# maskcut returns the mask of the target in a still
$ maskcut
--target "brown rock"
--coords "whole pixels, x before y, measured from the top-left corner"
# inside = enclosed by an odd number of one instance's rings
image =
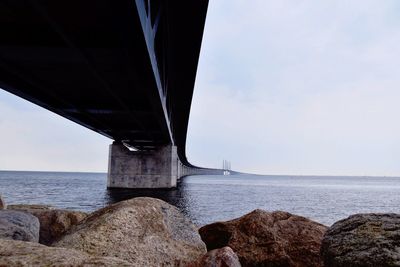
[[[0,210],[7,209],[7,207],[6,203],[1,195],[0,196]]]
[[[9,208],[15,210],[46,210],[55,209],[53,206],[44,204],[13,204],[9,205]]]
[[[137,266],[183,266],[206,253],[206,248],[199,235],[196,227],[175,208],[167,203],[157,199],[147,198],[136,198],[120,202],[109,206],[93,213],[78,225],[72,227],[70,231],[57,242],[53,246],[72,248],[87,252],[92,255],[111,256],[123,259]]]
[[[39,243],[43,244],[48,245],[57,240],[67,231],[74,225],[78,224],[82,220],[87,217],[87,213],[77,211],[65,210],[54,209],[50,206],[38,205],[10,205],[8,209],[13,209],[30,213],[38,218],[40,223],[40,234]]]
[[[229,246],[236,252],[243,266],[267,266],[306,267],[322,266],[319,252],[322,239],[327,227],[303,217],[280,211],[270,213],[262,210],[256,210],[237,219],[225,222],[219,222],[204,226],[199,231],[202,238],[209,250]]]
[[[395,214],[391,213],[385,214],[377,214],[372,213],[368,214],[356,214],[335,223],[329,228],[324,237],[321,249],[321,253],[326,267],[339,267],[343,266],[362,267],[373,267],[377,266],[381,267],[400,266],[400,214]]]
[[[222,248],[209,251],[206,255],[205,255],[200,258],[196,261],[191,263],[186,267],[241,267],[238,256],[235,253],[230,247],[224,247]]]
[[[133,266],[125,261],[117,258],[92,256],[86,253],[70,249],[48,247],[37,243],[9,240],[0,240],[0,266],[15,267],[47,266],[52,267],[72,267],[107,266]]]
[[[24,211],[29,210],[50,210],[55,208],[49,205],[35,204],[14,204],[12,205],[8,205],[8,209],[16,210],[20,210]]]

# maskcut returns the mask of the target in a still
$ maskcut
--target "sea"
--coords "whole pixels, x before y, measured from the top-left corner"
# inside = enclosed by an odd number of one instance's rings
[[[79,210],[90,212],[116,202],[135,197],[144,196],[159,198],[175,206],[199,226],[218,221],[224,221],[239,217],[255,209],[261,209],[269,211],[280,210],[307,217],[328,226],[339,220],[356,213],[369,213],[373,212],[382,213],[400,213],[400,178],[394,177],[361,177],[266,175],[251,175],[245,174],[220,176],[216,175],[188,176],[181,179],[176,189],[148,190],[106,189],[106,173],[46,172],[0,171],[0,193],[8,204],[44,204],[66,209]]]

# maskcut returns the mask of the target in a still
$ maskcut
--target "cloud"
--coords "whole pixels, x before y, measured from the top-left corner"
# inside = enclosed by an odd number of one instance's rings
[[[231,160],[236,169],[260,173],[378,175],[400,175],[400,167],[396,162],[400,155],[399,127],[395,122],[396,114],[400,113],[400,106],[395,103],[400,97],[398,69],[400,64],[399,33],[400,21],[394,11],[399,9],[399,3],[392,1],[326,1],[322,2],[308,1],[236,1],[225,1],[211,2],[210,6],[191,115],[187,150],[189,159],[200,165],[211,165],[218,167],[223,158]]]

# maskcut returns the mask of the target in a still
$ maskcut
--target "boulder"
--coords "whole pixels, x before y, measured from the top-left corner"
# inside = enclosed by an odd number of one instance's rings
[[[0,210],[7,209],[7,207],[6,203],[1,195],[0,196]]]
[[[194,262],[193,262],[186,267],[241,267],[238,256],[235,253],[230,247],[223,247],[223,248],[212,250]]]
[[[356,214],[335,223],[328,229],[323,239],[321,250],[321,254],[326,267],[341,266],[363,267],[372,266],[386,267],[387,266],[400,266],[400,214]]]
[[[77,224],[85,218],[87,217],[87,213],[76,211],[67,210],[55,209],[49,206],[35,205],[10,205],[8,209],[14,209],[24,211],[29,213],[35,216],[39,219],[40,225],[40,235],[39,242],[42,244],[48,245],[59,239],[65,232],[69,230],[72,226]]]
[[[110,256],[121,258],[137,266],[183,266],[206,253],[206,248],[199,235],[196,227],[174,207],[163,201],[151,198],[141,197],[114,204],[94,212],[78,225],[72,227],[69,232],[58,241],[53,246],[77,249],[93,255]]]
[[[86,253],[70,249],[49,247],[36,243],[0,239],[0,266],[15,267],[47,266],[52,267],[77,267],[86,266],[84,267],[97,266],[133,266],[125,261],[117,258],[92,256]]]
[[[204,226],[199,230],[200,234],[208,249],[210,250],[227,246],[231,247],[239,257],[242,266],[278,266],[301,267],[306,266],[310,267],[317,266],[322,266],[319,252],[322,239],[327,227],[303,217],[280,211],[272,212],[268,212],[261,210],[256,210],[237,219],[225,222],[219,222]]]
[[[40,226],[39,221],[36,217],[30,214],[23,212],[19,211],[7,210],[0,210],[0,239],[8,239],[25,241],[38,242],[39,240],[39,230]]]

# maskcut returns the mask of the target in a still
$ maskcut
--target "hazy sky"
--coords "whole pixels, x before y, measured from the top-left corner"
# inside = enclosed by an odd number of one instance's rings
[[[229,159],[236,170],[268,174],[400,175],[400,126],[398,119],[400,108],[400,3],[396,0],[355,0],[351,1],[337,0],[314,1],[288,0],[211,0],[209,8],[189,126],[187,149],[189,161],[197,165],[220,168],[223,159]],[[106,171],[109,140],[80,126],[0,90],[0,169],[88,171]]]

